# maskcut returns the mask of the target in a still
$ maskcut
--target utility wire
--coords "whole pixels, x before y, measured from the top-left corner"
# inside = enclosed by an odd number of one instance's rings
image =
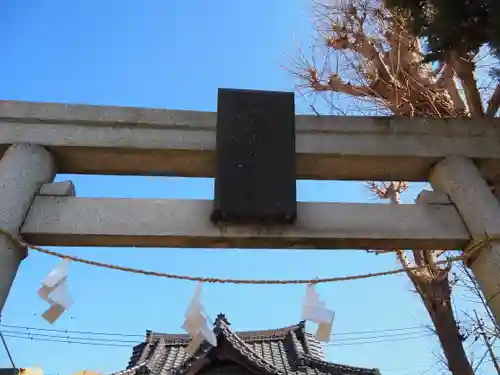
[[[18,325],[14,325],[0,324],[0,327],[20,329],[32,331],[55,332],[73,334],[81,334],[100,335],[104,336],[133,337],[144,337],[144,334],[134,334],[118,333],[106,332],[86,331],[72,330],[54,329],[50,329],[34,327]]]
[[[96,340],[95,336],[108,337],[112,336],[115,337],[123,337],[127,338],[138,337],[144,337],[144,335],[137,335],[114,333],[83,331],[75,331],[65,330],[49,329],[21,326],[3,325],[10,329],[14,329],[14,331],[8,330],[3,331],[7,333],[21,334],[25,333],[30,334],[34,331],[37,332],[45,332],[69,335],[88,335],[93,336]],[[360,340],[381,339],[385,340],[388,338],[393,338],[402,336],[405,337],[412,335],[420,334],[423,332],[407,330],[409,331],[380,335],[374,335],[358,337],[343,337],[336,340],[338,342],[351,342]],[[137,340],[133,341],[121,339],[117,341],[132,342],[136,342]],[[384,332],[383,330],[375,331],[369,331],[372,332]],[[428,331],[423,335],[429,335]],[[332,333],[333,338],[337,336]],[[100,339],[104,341],[111,341],[104,339]]]
[[[131,334],[114,332],[92,331],[67,330],[63,329],[51,329],[19,325],[0,324],[0,327],[10,328],[31,331],[51,332],[73,334],[84,334],[104,336],[131,337],[144,337],[144,334]],[[401,335],[413,332],[403,332],[405,331],[421,331],[425,329],[426,325],[421,325],[417,326],[403,327],[398,328],[369,330],[339,332],[331,335],[334,336],[342,336],[372,334],[395,332],[401,332],[403,333],[391,333],[391,335],[384,335],[383,337],[394,335]]]
[[[331,335],[337,336],[342,335],[354,335],[372,333],[396,332],[402,331],[415,330],[421,330],[426,328],[428,326],[422,325],[418,326],[408,327],[406,327],[387,329],[369,330],[359,331],[343,332],[339,332]]]
[[[429,333],[430,334],[423,334],[411,336],[407,336],[393,339],[386,339],[367,341],[356,341],[345,343],[347,342],[334,342],[323,345],[327,347],[352,346],[355,345],[373,344],[382,343],[395,342],[411,340],[426,338],[432,337],[434,335]]]
[[[74,340],[68,340],[61,337],[60,339],[54,338],[42,338],[24,337],[16,335],[6,334],[3,336],[11,338],[28,340],[35,341],[57,342],[71,344],[88,345],[92,346],[109,347],[119,347],[130,348],[130,345],[121,344],[105,343],[86,342],[82,341]]]
[[[117,348],[126,348],[130,349],[130,344],[125,344],[120,341],[102,343],[98,342],[92,342],[82,339],[59,336],[44,335],[45,337],[39,337],[41,334],[30,335],[29,333],[19,334],[15,334],[5,333],[4,336],[8,338],[34,341],[39,342],[50,342],[81,345],[100,347]],[[413,371],[425,366],[426,370],[418,375],[424,374],[438,364],[436,364],[429,366],[428,364],[424,365],[419,365],[403,368],[393,368],[382,370],[383,373],[388,372],[394,373],[403,371],[406,375],[409,371]],[[358,343],[351,345],[360,345]]]
[[[99,338],[95,337],[81,336],[57,335],[43,334],[27,332],[11,331],[5,330],[3,331],[5,334],[16,335],[25,335],[29,337],[48,338],[60,338],[72,340],[73,339],[81,340],[96,341],[106,343],[106,342],[115,343],[121,343],[136,344],[141,342],[143,340],[133,340],[113,339]]]
[[[12,339],[27,340],[38,342],[50,342],[90,346],[116,348],[130,348],[134,344],[139,344],[143,340],[135,341],[125,339],[135,337],[143,337],[143,335],[137,335],[106,332],[82,331],[75,331],[55,329],[49,329],[25,326],[3,325],[12,328],[12,330],[3,330],[4,336]],[[343,332],[346,334],[363,333],[398,332],[390,334],[380,340],[366,341],[367,339],[384,336],[360,337],[345,338],[338,341],[351,341],[349,342],[334,342],[325,346],[347,346],[399,341],[408,340],[412,340],[432,336],[432,333],[422,334],[400,332],[404,330],[410,330],[423,327],[407,327],[387,330],[375,330],[351,332]],[[411,367],[388,369],[389,372],[412,371],[419,367],[424,367],[424,365]],[[87,337],[78,337],[79,334],[87,335]],[[30,331],[41,332],[47,333],[33,333]]]
[[[56,334],[50,334],[34,333],[27,331],[22,331],[11,330],[7,331],[4,331],[6,337],[8,337],[38,341],[53,341],[80,344],[84,344],[106,346],[124,346],[128,347],[139,344],[143,340],[127,340],[119,338],[109,339],[99,337]],[[359,338],[341,339],[325,345],[326,346],[346,346],[370,344],[403,341],[418,339],[432,336],[432,334],[420,334],[418,335],[412,334],[401,336],[390,336],[377,340],[373,340],[373,337],[363,338]]]
[[[407,337],[410,335],[414,335],[425,336],[432,335],[432,333],[428,332],[422,333],[424,332],[413,332],[409,331],[409,332],[391,334],[379,335],[372,336],[356,337],[350,337],[337,339],[336,341],[354,341],[358,340],[377,339],[383,339],[397,337]],[[336,335],[332,333],[331,337],[336,337]]]

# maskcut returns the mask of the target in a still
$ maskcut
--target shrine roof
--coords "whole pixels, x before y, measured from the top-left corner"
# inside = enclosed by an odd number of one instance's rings
[[[305,332],[305,322],[277,329],[244,331],[238,332],[232,330],[228,321],[223,314],[219,314],[214,323],[213,330],[217,337],[217,346],[213,347],[204,341],[191,358],[183,349],[190,343],[190,337],[186,334],[169,334],[146,331],[146,341],[134,347],[127,369],[113,374],[120,375],[231,375],[379,375],[379,370],[343,365],[326,361],[320,344],[312,334]]]

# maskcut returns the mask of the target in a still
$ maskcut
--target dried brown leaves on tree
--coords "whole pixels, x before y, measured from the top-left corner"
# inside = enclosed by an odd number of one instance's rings
[[[422,63],[422,43],[406,29],[405,14],[391,12],[386,9],[381,1],[371,0],[336,0],[333,5],[315,4],[316,15],[315,19],[319,35],[318,47],[322,61],[317,63],[302,55],[298,57],[295,72],[300,78],[302,87],[318,92],[337,92],[372,102],[391,111],[393,115],[441,118],[454,118],[460,116],[494,117],[500,105],[500,85],[496,82],[496,88],[486,87],[486,91],[477,83],[476,72],[481,56],[457,56],[452,50],[447,59],[434,66]]]
[[[392,12],[384,7],[383,1],[369,0],[331,0],[330,4],[315,3],[315,25],[318,31],[319,39],[309,58],[302,54],[296,60],[295,74],[299,77],[301,94],[305,89],[314,94],[340,94],[365,103],[369,103],[382,113],[397,116],[447,119],[461,117],[492,117],[497,114],[500,104],[500,83],[492,79],[483,85],[477,75],[481,64],[488,64],[486,55],[460,56],[451,50],[446,59],[436,64],[423,63],[421,41],[410,33],[404,12]],[[397,259],[406,268],[415,265],[428,267],[423,269],[407,271],[408,276],[427,309],[445,356],[449,370],[455,375],[470,375],[475,372],[468,360],[463,344],[466,335],[455,319],[451,298],[450,267],[436,266],[437,257],[443,254],[443,250],[429,251],[408,251],[395,249]],[[374,183],[369,183],[370,190],[380,198],[398,205],[400,194],[409,187],[405,182]]]

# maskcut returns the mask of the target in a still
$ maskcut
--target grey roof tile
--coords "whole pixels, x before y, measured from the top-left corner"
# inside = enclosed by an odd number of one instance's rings
[[[378,370],[355,367],[327,362],[324,357],[321,345],[311,334],[305,332],[305,323],[301,322],[295,325],[278,329],[253,331],[235,332],[230,328],[230,324],[223,314],[219,314],[214,324],[214,332],[217,336],[218,346],[213,348],[207,343],[203,343],[192,358],[185,354],[184,349],[190,342],[189,336],[185,334],[164,334],[147,331],[146,341],[134,347],[130,361],[126,370],[112,375],[188,375],[216,375],[243,375],[247,374],[264,375],[379,375]]]

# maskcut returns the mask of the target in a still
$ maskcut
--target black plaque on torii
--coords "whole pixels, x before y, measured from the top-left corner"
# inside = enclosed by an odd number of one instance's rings
[[[211,220],[216,223],[245,224],[291,224],[295,222],[297,214],[296,191],[295,126],[294,93],[283,92],[228,89],[218,89],[218,100],[216,140],[216,169],[214,203]]]

